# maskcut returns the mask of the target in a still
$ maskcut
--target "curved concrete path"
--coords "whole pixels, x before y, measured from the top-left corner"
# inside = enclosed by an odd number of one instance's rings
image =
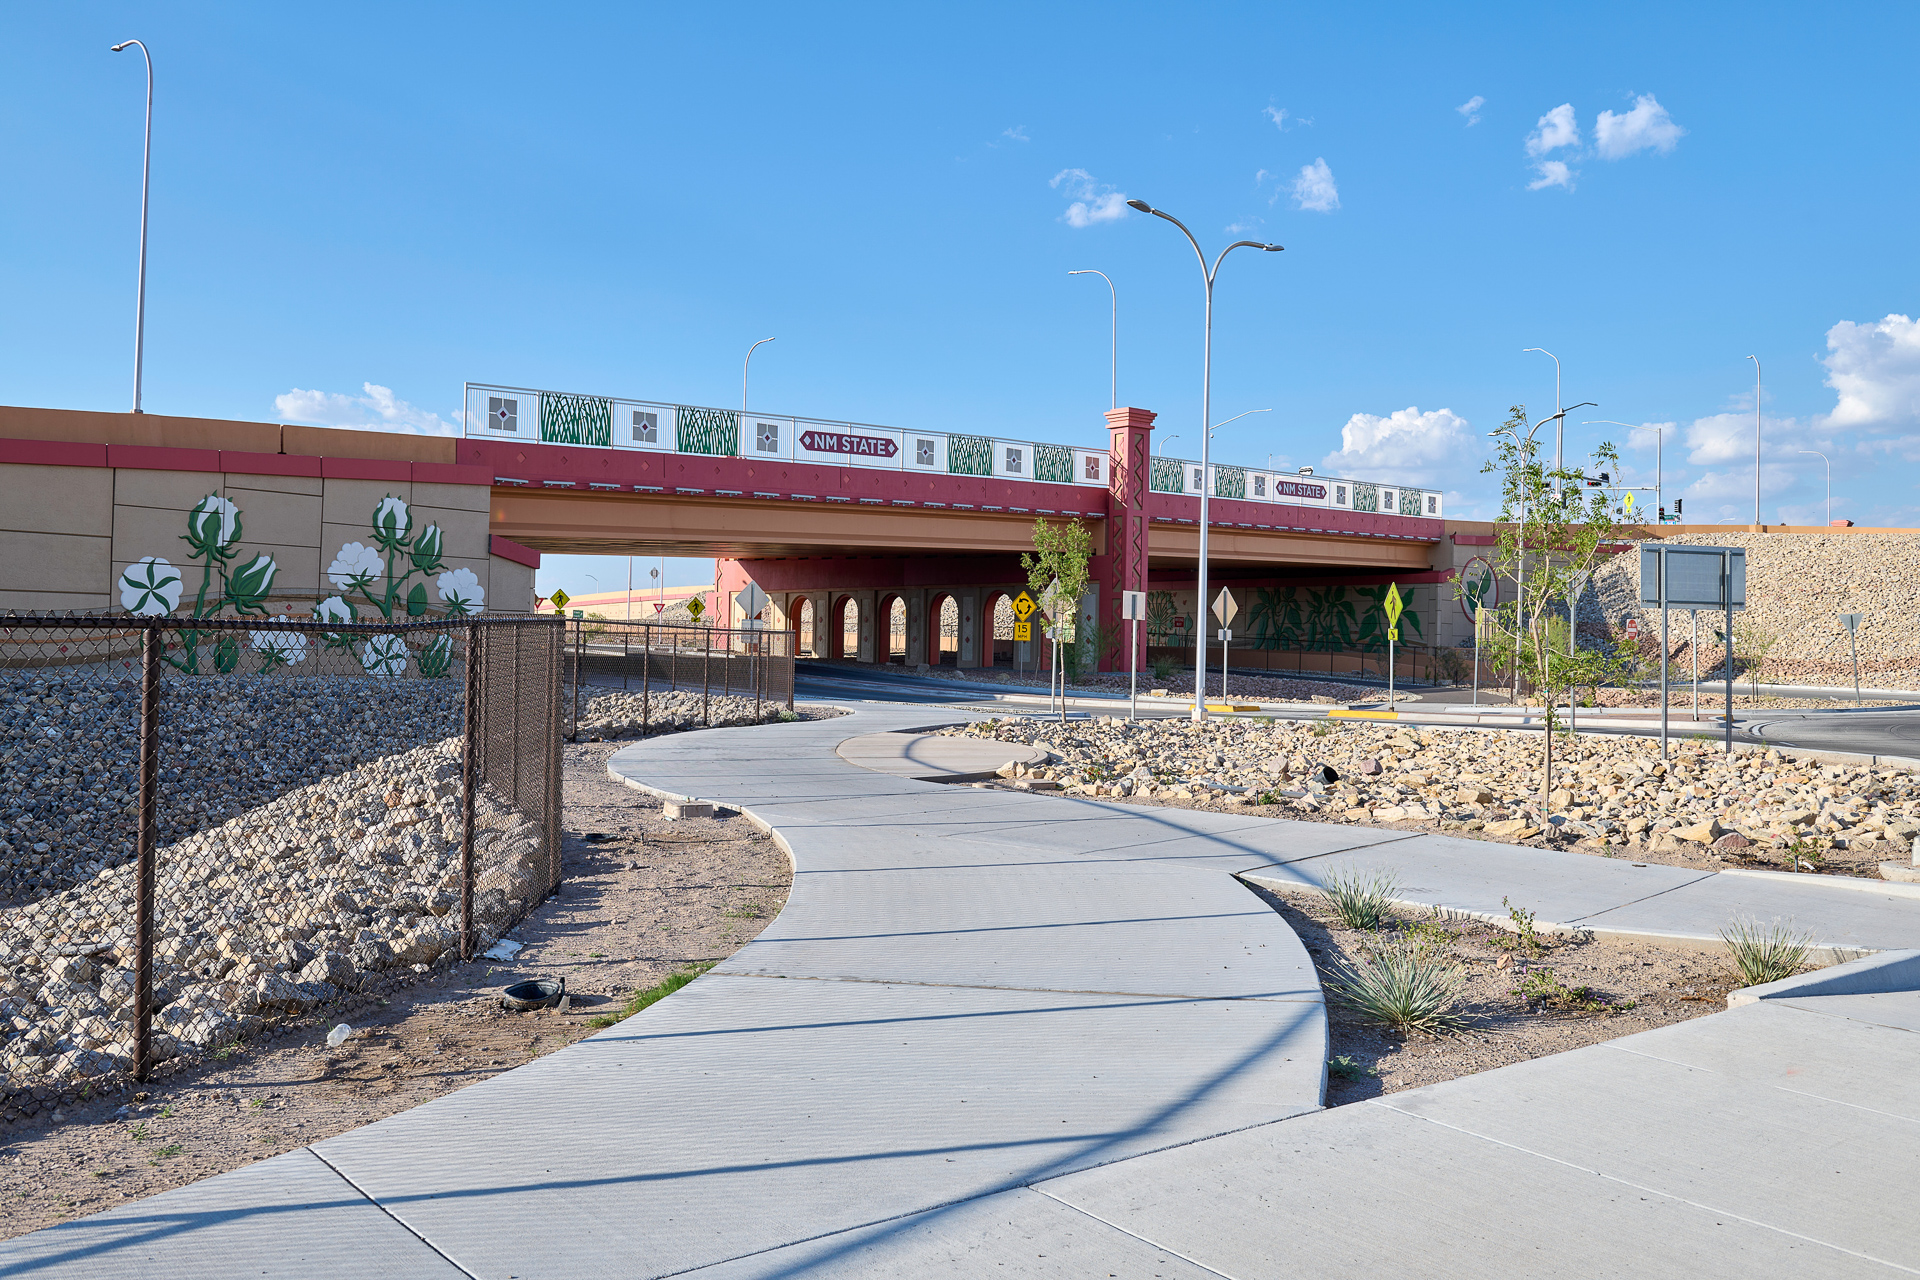
[[[637,1018],[491,1080],[289,1155],[0,1246],[0,1276],[44,1269],[50,1274],[660,1276],[720,1265],[779,1271],[781,1250],[830,1236],[850,1250],[913,1237],[926,1212],[1004,1247],[994,1193],[1319,1109],[1326,1052],[1325,1014],[1311,961],[1296,938],[1232,873],[1294,852],[1347,846],[1356,834],[1325,826],[1297,832],[1215,815],[1169,811],[1128,814],[1098,830],[1062,831],[1059,800],[916,781],[849,765],[834,750],[849,737],[955,719],[924,707],[861,707],[845,718],[654,738],[617,752],[611,770],[661,793],[742,805],[787,844],[797,868],[788,906],[760,937],[707,976]],[[1202,1275],[1119,1231],[1027,1192],[1044,1220],[1015,1229],[1043,1255],[1136,1261],[1146,1274]],[[834,1271],[834,1244],[812,1246],[813,1265]]]
[[[1920,900],[1726,876],[1717,885],[1590,857],[1404,833],[938,786],[856,767],[834,752],[849,737],[951,719],[927,708],[878,707],[833,720],[657,738],[617,753],[614,772],[663,794],[743,805],[790,847],[797,871],[788,907],[760,938],[686,990],[587,1041],[399,1116],[176,1192],[0,1245],[0,1273],[102,1276],[975,1276],[1576,1275],[1881,1275],[1920,1269],[1920,1230],[1905,1209],[1920,1092],[1911,1082],[1920,997],[1887,993],[1783,999],[1331,1112],[1319,1111],[1326,1025],[1312,969],[1296,938],[1232,876],[1306,885],[1345,863],[1392,865],[1430,896],[1471,908],[1524,892],[1546,919],[1602,918],[1699,937],[1739,904],[1813,909],[1828,937],[1880,948],[1920,941]]]

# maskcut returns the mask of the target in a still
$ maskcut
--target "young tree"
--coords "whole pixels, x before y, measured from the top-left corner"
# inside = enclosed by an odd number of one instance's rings
[[[1091,553],[1091,536],[1086,526],[1076,519],[1056,525],[1037,518],[1033,531],[1034,553],[1021,555],[1021,566],[1027,572],[1030,592],[1049,613],[1050,619],[1043,630],[1051,637],[1056,636],[1061,623],[1069,620],[1088,584]],[[1063,682],[1061,716],[1065,718]]]
[[[1606,491],[1587,488],[1579,469],[1551,470],[1539,455],[1540,446],[1531,439],[1525,406],[1514,405],[1494,455],[1481,470],[1501,477],[1501,504],[1493,568],[1498,576],[1516,584],[1515,597],[1492,611],[1493,637],[1483,648],[1498,662],[1513,664],[1516,696],[1522,683],[1544,694],[1546,705],[1541,799],[1543,814],[1552,790],[1553,745],[1559,697],[1576,698],[1578,689],[1612,682],[1620,673],[1621,662],[1612,652],[1580,647],[1574,625],[1574,605],[1579,591],[1596,569],[1603,549],[1619,536]],[[1609,442],[1594,451],[1600,465],[1618,468],[1618,452]]]

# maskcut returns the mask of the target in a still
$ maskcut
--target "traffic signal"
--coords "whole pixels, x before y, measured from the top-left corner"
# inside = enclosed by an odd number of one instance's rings
[[[1683,499],[1677,497],[1674,506],[1674,513],[1677,517],[1683,514]]]

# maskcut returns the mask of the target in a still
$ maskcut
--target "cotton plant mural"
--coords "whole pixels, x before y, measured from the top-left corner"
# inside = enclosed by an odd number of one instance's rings
[[[432,523],[415,532],[413,514],[403,499],[389,495],[376,506],[371,519],[371,542],[345,542],[325,572],[338,592],[313,606],[313,616],[322,622],[359,623],[363,606],[390,622],[423,617],[436,603],[449,616],[469,616],[483,611],[485,591],[473,569],[446,567],[443,558],[444,530]],[[219,494],[208,494],[187,515],[185,565],[177,566],[163,556],[147,556],[130,565],[117,581],[122,606],[135,616],[170,617],[181,605],[198,567],[190,619],[211,618],[230,608],[235,615],[265,617],[278,566],[270,555],[257,554],[242,562],[240,509]],[[322,634],[324,647],[350,653],[368,674],[385,678],[403,675],[412,656],[423,676],[444,677],[453,665],[452,637],[434,634],[417,655],[411,655],[404,635]],[[181,644],[163,660],[183,673],[200,674],[203,654],[209,652],[214,671],[230,674],[240,665],[244,634],[233,630],[214,631],[186,626],[180,630]],[[266,672],[304,662],[308,655],[308,635],[264,629],[245,632],[244,640]]]
[[[429,610],[428,579],[448,616],[468,616],[482,611],[485,593],[472,569],[447,569],[442,558],[444,534],[438,525],[428,524],[415,534],[413,514],[404,500],[388,494],[376,507],[371,518],[372,543],[345,542],[325,573],[340,593],[322,600],[314,608],[314,617],[325,622],[356,623],[362,603],[392,622],[398,614],[419,618]],[[350,636],[331,632],[325,637],[328,646],[353,652],[369,675],[388,677],[405,674],[408,652],[403,636],[374,636],[355,646]],[[444,676],[452,665],[451,637],[435,635],[417,657],[421,674],[431,677]]]
[[[242,553],[237,546],[243,532],[240,511],[231,501],[210,493],[187,514],[187,567],[177,568],[163,556],[147,556],[126,568],[118,582],[122,606],[138,616],[168,616],[179,606],[193,562],[199,562],[199,581],[190,616],[195,619],[212,617],[228,607],[241,616],[267,616],[265,602],[279,568],[271,556],[260,554],[235,567]],[[239,666],[241,644],[238,633],[227,631],[216,633],[190,627],[182,629],[179,654],[168,653],[165,662],[188,674],[199,674],[202,644],[210,644],[213,668],[225,674]]]

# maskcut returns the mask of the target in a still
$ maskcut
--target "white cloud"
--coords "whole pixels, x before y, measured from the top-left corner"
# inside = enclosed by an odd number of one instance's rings
[[[1604,110],[1598,115],[1594,129],[1596,152],[1605,160],[1619,160],[1642,150],[1654,150],[1664,154],[1672,151],[1685,130],[1673,122],[1667,110],[1659,104],[1652,93],[1636,96],[1634,107],[1623,115]]]
[[[1128,214],[1125,193],[1098,183],[1088,171],[1076,167],[1058,172],[1050,181],[1049,186],[1074,199],[1061,218],[1071,227],[1082,228],[1098,223],[1116,220]]]
[[[1264,107],[1264,112],[1281,132],[1285,132],[1290,113],[1284,108],[1276,108],[1272,106]]]
[[[1892,429],[1920,426],[1920,325],[1906,315],[1892,314],[1877,322],[1862,324],[1844,320],[1827,331],[1828,355],[1822,360],[1829,372],[1825,383],[1839,394],[1835,408],[1825,417],[1826,425],[1838,429]]]
[[[1317,158],[1313,163],[1302,167],[1291,188],[1291,193],[1299,209],[1320,212],[1330,212],[1341,207],[1335,178],[1323,158]]]
[[[1463,460],[1479,461],[1478,444],[1470,438],[1468,421],[1446,409],[1422,412],[1415,405],[1383,417],[1364,413],[1353,414],[1342,429],[1342,448],[1324,458],[1322,466],[1335,475],[1427,486],[1436,485],[1436,470],[1456,468]]]
[[[369,382],[363,384],[364,396],[355,396],[296,388],[275,398],[276,411],[283,421],[430,435],[456,435],[455,427],[437,414],[416,407],[395,397],[391,389]]]
[[[1566,163],[1558,160],[1548,160],[1537,163],[1534,167],[1537,175],[1536,179],[1528,184],[1528,190],[1537,190],[1557,186],[1572,190],[1574,183],[1574,174]]]
[[[1250,216],[1227,225],[1223,230],[1228,234],[1236,235],[1256,230],[1263,225],[1263,220],[1257,217]]]
[[[1024,142],[1032,141],[1024,125],[1018,125],[1004,130],[1001,136],[1015,141]]]
[[[1526,155],[1537,158],[1562,147],[1578,147],[1580,140],[1574,110],[1569,102],[1555,108],[1539,119],[1536,130],[1529,134],[1525,142]]]
[[[1467,102],[1455,108],[1456,112],[1465,117],[1466,125],[1470,127],[1478,123],[1481,119],[1480,108],[1485,105],[1486,99],[1482,96],[1476,95]]]

